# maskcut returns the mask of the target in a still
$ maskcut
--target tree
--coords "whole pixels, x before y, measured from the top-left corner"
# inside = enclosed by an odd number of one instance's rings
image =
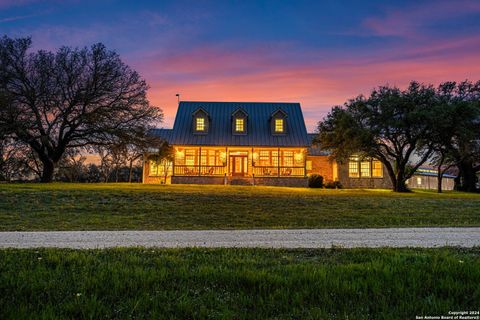
[[[319,134],[316,141],[322,147],[331,151],[333,157],[340,161],[345,161],[353,154],[357,154],[363,157],[373,157],[382,162],[392,183],[394,192],[407,192],[406,182],[421,165],[428,159],[432,152],[433,146],[428,140],[428,135],[431,129],[431,115],[436,104],[435,88],[423,85],[412,81],[406,90],[401,90],[395,87],[383,86],[373,90],[368,98],[361,95],[349,101],[342,107],[338,106],[333,108],[323,121],[319,122],[318,128]]]
[[[41,182],[51,182],[56,164],[68,149],[108,144],[115,139],[121,139],[147,130],[149,126],[162,120],[163,116],[161,110],[150,105],[146,97],[148,86],[139,74],[126,65],[114,51],[107,50],[103,44],[95,44],[89,48],[77,49],[62,47],[55,53],[40,50],[32,53],[28,52],[31,46],[31,38],[12,39],[5,36],[0,41],[0,96],[7,96],[9,103],[1,105],[0,114],[0,128],[9,133],[17,140],[27,144],[42,164]]]
[[[437,94],[440,106],[435,114],[432,139],[435,143],[437,165],[443,165],[443,170],[457,165],[459,174],[456,187],[459,190],[471,192],[478,191],[477,185],[478,179],[477,175],[480,170],[480,81],[473,83],[469,81],[464,81],[459,83],[453,82],[447,82],[440,85],[437,90]],[[439,171],[439,185],[441,182],[441,174]]]

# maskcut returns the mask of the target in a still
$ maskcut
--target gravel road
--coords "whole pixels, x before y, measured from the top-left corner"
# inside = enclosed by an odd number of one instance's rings
[[[185,230],[173,231],[75,231],[31,232],[0,232],[0,248],[28,248],[49,247],[85,249],[115,247],[132,247],[136,246],[149,247],[250,247],[273,248],[329,248],[333,246],[352,248],[357,247],[425,247],[456,246],[467,247],[480,246],[480,227],[470,228],[407,228],[351,229],[307,229],[273,230],[211,230],[189,231]]]

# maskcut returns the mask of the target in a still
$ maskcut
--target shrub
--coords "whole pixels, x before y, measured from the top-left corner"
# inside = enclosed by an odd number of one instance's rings
[[[332,189],[341,189],[343,187],[340,182],[341,181],[329,181],[325,183],[325,188]]]
[[[323,186],[323,176],[317,174],[313,174],[309,177],[308,182],[308,186],[311,188],[322,188]]]

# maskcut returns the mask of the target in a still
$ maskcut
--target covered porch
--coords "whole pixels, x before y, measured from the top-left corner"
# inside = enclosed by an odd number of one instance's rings
[[[175,151],[172,176],[229,177],[241,178],[256,177],[306,177],[306,172],[305,168],[306,162],[306,148],[285,148],[251,147],[206,147],[175,146]]]

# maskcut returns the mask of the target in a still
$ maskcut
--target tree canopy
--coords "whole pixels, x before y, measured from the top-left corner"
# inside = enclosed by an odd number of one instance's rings
[[[319,134],[317,141],[322,147],[332,152],[332,156],[338,160],[344,161],[354,154],[364,157],[374,157],[383,163],[392,182],[393,189],[400,192],[407,191],[405,181],[429,158],[433,150],[433,145],[429,140],[429,135],[431,131],[432,117],[436,103],[436,93],[434,87],[411,82],[407,89],[401,91],[398,87],[383,86],[373,90],[370,96],[366,97],[362,95],[350,100],[343,106],[334,107],[324,120],[319,123],[318,128]]]
[[[15,139],[29,146],[41,162],[43,170],[41,180],[47,182],[52,180],[55,165],[59,162],[67,149],[109,144],[121,140],[141,139],[151,125],[162,120],[163,116],[161,109],[151,106],[146,96],[148,86],[138,73],[125,64],[114,51],[107,50],[103,44],[95,44],[88,48],[75,48],[63,47],[54,53],[45,51],[29,52],[32,43],[30,38],[11,39],[6,36],[0,39],[0,96],[4,97],[0,112],[0,131],[6,132]]]

